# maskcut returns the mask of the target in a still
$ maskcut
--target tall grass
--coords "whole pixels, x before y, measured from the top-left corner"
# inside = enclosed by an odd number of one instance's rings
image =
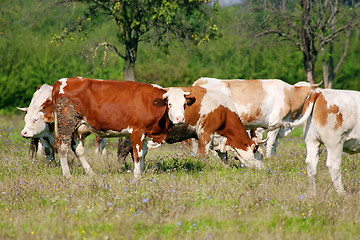
[[[212,155],[204,159],[191,155],[189,148],[186,144],[165,145],[148,153],[146,164],[146,172],[141,180],[137,181],[133,178],[133,174],[125,171],[120,173],[115,153],[116,139],[108,141],[107,147],[109,154],[105,158],[94,156],[94,142],[90,138],[86,143],[88,159],[97,175],[93,177],[86,176],[79,162],[75,159],[70,159],[71,171],[73,176],[70,180],[63,178],[60,167],[48,167],[44,157],[32,161],[28,152],[29,140],[21,138],[20,131],[23,126],[23,119],[19,116],[1,116],[0,117],[0,239],[292,239],[360,239],[360,188],[359,157],[347,155],[343,157],[343,181],[348,194],[344,196],[337,195],[333,187],[325,165],[325,148],[318,167],[317,184],[318,191],[316,197],[310,197],[307,193],[307,178],[305,160],[305,147],[303,143],[300,130],[280,141],[278,155],[265,159],[266,170],[260,171],[243,168],[233,157],[227,167]],[[128,160],[128,168],[132,170],[132,163]]]

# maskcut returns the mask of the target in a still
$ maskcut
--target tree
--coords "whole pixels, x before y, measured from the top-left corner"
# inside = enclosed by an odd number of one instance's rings
[[[50,8],[56,7],[60,5],[79,4],[84,5],[85,10],[77,20],[73,22],[69,22],[65,28],[59,33],[53,35],[54,42],[60,43],[67,38],[73,38],[78,35],[85,34],[90,28],[97,24],[95,20],[104,17],[115,21],[117,28],[116,30],[118,43],[122,44],[123,49],[119,48],[116,43],[111,43],[105,41],[97,45],[93,50],[95,59],[100,48],[105,48],[105,52],[111,51],[115,53],[125,61],[123,71],[125,80],[135,81],[135,65],[137,57],[138,47],[140,42],[151,42],[166,49],[173,40],[187,41],[196,44],[200,44],[206,42],[210,39],[219,37],[218,29],[214,23],[214,19],[213,15],[217,12],[218,4],[210,4],[210,0],[181,0],[177,1],[165,0],[58,0],[54,3],[51,3],[51,6],[47,6],[42,10],[46,11]]]
[[[303,55],[303,63],[306,73],[308,82],[315,83],[315,64],[319,51],[326,51],[325,48],[328,44],[333,44],[336,39],[347,32],[352,31],[358,27],[360,20],[359,7],[360,3],[353,3],[352,1],[324,0],[300,0],[296,1],[276,0],[262,0],[256,2],[263,12],[263,20],[256,36],[258,37],[271,34],[277,35],[282,40],[290,41]],[[332,51],[330,47],[329,51]]]

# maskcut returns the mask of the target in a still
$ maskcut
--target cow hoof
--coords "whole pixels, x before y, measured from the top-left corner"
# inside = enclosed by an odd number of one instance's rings
[[[96,175],[93,171],[92,169],[91,169],[87,171],[87,175],[91,176],[89,177],[94,177]]]
[[[134,174],[135,181],[136,180],[141,180],[142,176],[141,174]]]
[[[62,175],[64,176],[68,179],[72,179],[70,178],[72,177],[70,173],[67,173]]]

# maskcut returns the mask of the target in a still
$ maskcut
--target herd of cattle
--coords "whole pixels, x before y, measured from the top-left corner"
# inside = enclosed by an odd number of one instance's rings
[[[320,144],[323,143],[327,149],[327,166],[337,193],[345,193],[341,179],[341,160],[343,151],[354,153],[360,152],[360,108],[357,104],[360,100],[360,91],[318,89],[319,84],[314,85],[304,82],[291,85],[279,80],[222,80],[211,78],[200,78],[190,87],[177,87],[163,88],[157,85],[134,82],[101,80],[78,77],[61,79],[52,86],[45,84],[37,89],[28,108],[17,108],[25,112],[25,127],[21,132],[22,136],[42,143],[48,162],[54,159],[54,152],[58,153],[64,177],[70,177],[67,155],[70,147],[81,162],[87,174],[94,175],[93,170],[86,160],[84,148],[85,137],[95,133],[98,151],[104,151],[105,137],[130,137],[132,144],[132,156],[134,160],[134,176],[141,177],[144,167],[144,160],[149,148],[156,148],[165,142],[172,143],[190,139],[197,139],[199,144],[199,154],[204,155],[214,149],[223,160],[227,151],[232,151],[245,166],[260,169],[264,167],[262,150],[258,146],[266,141],[266,157],[275,153],[279,137],[284,137],[296,126],[304,124],[304,135],[307,151],[306,161],[311,191],[315,194],[315,178],[319,155]],[[265,141],[255,130],[260,128],[268,130]]]

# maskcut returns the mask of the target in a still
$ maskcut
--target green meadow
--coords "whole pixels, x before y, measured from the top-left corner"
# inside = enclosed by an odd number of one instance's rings
[[[24,124],[23,115],[0,115],[0,239],[360,239],[360,159],[358,155],[343,155],[342,176],[347,194],[343,196],[337,195],[334,189],[326,167],[326,149],[322,148],[317,177],[317,195],[311,198],[307,191],[307,177],[305,159],[306,151],[302,136],[302,129],[297,129],[287,137],[280,140],[277,154],[264,160],[266,168],[262,171],[245,168],[231,155],[229,164],[225,166],[220,160],[210,154],[206,159],[192,155],[188,144],[181,143],[166,145],[149,152],[146,161],[146,170],[141,180],[135,180],[131,171],[133,166],[129,157],[125,169],[120,173],[116,155],[117,139],[110,139],[107,143],[108,156],[102,157],[94,155],[94,138],[89,138],[86,142],[86,149],[89,162],[96,173],[94,177],[86,176],[80,162],[71,154],[69,158],[72,176],[71,180],[64,178],[60,168],[47,166],[45,156],[32,160],[29,153],[29,139],[22,139],[20,132]]]

